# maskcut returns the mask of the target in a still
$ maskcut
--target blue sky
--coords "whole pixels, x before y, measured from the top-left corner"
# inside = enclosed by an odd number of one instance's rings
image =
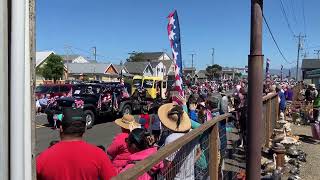
[[[37,50],[51,50],[64,55],[66,45],[71,46],[71,52],[92,58],[91,47],[96,46],[99,61],[118,63],[128,57],[128,53],[134,51],[166,51],[171,54],[166,30],[167,22],[166,16],[175,8],[178,12],[180,23],[183,61],[186,66],[191,66],[191,53],[195,53],[195,67],[200,68],[205,68],[207,64],[211,64],[211,48],[215,48],[215,62],[224,66],[235,67],[245,67],[249,51],[250,17],[250,0],[203,0],[199,1],[183,0],[170,1],[166,0],[157,1],[145,0],[57,0],[53,1],[43,0],[37,2],[37,19],[36,26]],[[303,24],[302,1],[304,1],[305,8],[306,30],[307,40],[303,45],[307,50],[309,57],[315,57],[314,50],[320,47],[320,15],[318,11],[320,0],[282,0],[291,26],[295,34],[305,33]],[[276,39],[286,58],[290,61],[295,61],[297,54],[297,41],[290,31],[280,8],[280,0],[264,0],[264,13]],[[291,67],[295,65],[285,63],[275,46],[264,23],[263,34],[263,51],[266,58],[271,58],[271,68],[279,68],[282,63],[286,67]]]

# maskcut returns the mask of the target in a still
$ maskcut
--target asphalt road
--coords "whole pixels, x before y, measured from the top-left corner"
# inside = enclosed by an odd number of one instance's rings
[[[100,124],[93,125],[95,126],[87,131],[84,136],[84,139],[88,142],[95,145],[104,145],[106,148],[110,143],[111,145],[112,140],[115,135],[116,134],[120,132],[120,127],[116,126],[112,119],[108,120],[100,120]],[[48,147],[51,141],[58,140],[59,140],[59,130],[54,130],[49,127],[46,127],[47,122],[46,115],[44,114],[39,114],[41,115],[36,115],[36,145],[35,150],[37,155],[38,154],[40,153]]]

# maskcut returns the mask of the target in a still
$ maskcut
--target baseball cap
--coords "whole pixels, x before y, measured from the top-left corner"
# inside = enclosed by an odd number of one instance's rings
[[[80,121],[85,122],[85,120],[83,116],[83,110],[82,108],[66,107],[67,108],[63,108],[63,116],[62,121],[67,122]]]

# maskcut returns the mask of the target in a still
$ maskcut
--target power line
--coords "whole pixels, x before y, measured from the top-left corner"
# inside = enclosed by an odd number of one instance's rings
[[[297,21],[296,14],[295,13],[294,4],[293,0],[291,0],[289,4],[290,4],[292,15],[296,25],[298,24]]]
[[[273,40],[273,41],[275,44],[278,50],[282,57],[285,61],[285,62],[289,64],[293,64],[295,62],[289,62],[282,52],[278,44],[275,39],[270,27],[269,26],[269,25],[265,17],[264,18],[264,14],[263,16],[264,22],[266,23],[268,30]]]
[[[282,12],[282,13],[284,16],[287,23],[287,25],[289,29],[293,36],[294,36],[294,32],[292,28],[288,19],[287,14],[284,7],[282,0],[280,0],[280,8]]]
[[[302,9],[303,19],[304,33],[306,36],[306,25],[305,12],[305,7],[304,0],[302,0]]]

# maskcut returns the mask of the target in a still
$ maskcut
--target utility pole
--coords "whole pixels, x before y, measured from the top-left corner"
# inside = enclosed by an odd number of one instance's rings
[[[298,37],[298,51],[297,58],[296,73],[296,81],[300,80],[299,79],[299,62],[300,54],[301,46],[301,42],[302,38],[304,38],[307,36],[302,36],[300,32],[299,36],[295,36],[297,39]]]
[[[95,63],[97,61],[96,56],[97,58],[96,47],[95,45],[93,48],[93,52]]]
[[[193,80],[194,72],[193,73],[194,66],[194,57],[195,53],[193,53],[191,54],[192,60],[192,78]]]
[[[317,55],[317,59],[320,60],[320,50],[314,50],[316,55]]]
[[[64,50],[65,48],[66,58],[66,65],[67,71],[66,76],[66,80],[68,80],[69,76],[69,53],[71,46],[67,45],[65,45]]]
[[[246,178],[252,180],[256,180],[261,178],[261,160],[262,130],[262,126],[261,122],[263,122],[262,116],[263,112],[262,91],[263,93],[263,65],[262,42],[262,25],[263,0],[251,0],[251,19],[250,50],[250,54],[248,58],[248,120],[248,126],[247,141],[246,162]]]
[[[214,58],[215,48],[212,48],[212,65],[214,65]]]

